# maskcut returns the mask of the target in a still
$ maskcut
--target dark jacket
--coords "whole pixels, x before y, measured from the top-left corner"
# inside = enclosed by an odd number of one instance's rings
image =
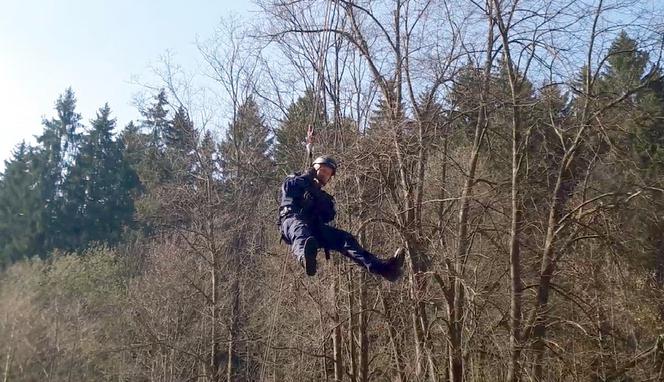
[[[297,214],[304,220],[311,224],[324,224],[328,223],[334,219],[336,214],[333,197],[320,188],[314,180],[315,174],[311,171],[304,174],[293,174],[288,176],[285,180],[282,186],[282,195],[280,207],[280,214],[283,219],[285,210],[289,214],[293,213]]]

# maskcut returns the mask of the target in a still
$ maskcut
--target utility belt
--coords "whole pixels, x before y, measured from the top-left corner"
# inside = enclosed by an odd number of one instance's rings
[[[315,218],[315,217],[310,215],[307,211],[301,208],[296,208],[292,206],[282,206],[279,210],[279,219],[278,224],[280,225],[287,218],[294,215],[297,215],[298,219],[310,225],[312,229],[316,229],[319,224]]]
[[[296,214],[300,212],[300,209],[293,208],[292,206],[284,206],[279,208],[279,217],[280,221],[284,219],[286,217],[292,214]]]
[[[291,215],[297,214],[301,212],[301,209],[294,208],[291,206],[282,206],[279,210],[279,223],[281,234],[281,240],[285,242],[290,245],[291,243],[285,235],[281,229],[281,224],[285,218]],[[330,259],[330,255],[328,247],[323,247],[325,253],[325,257],[328,261]],[[317,229],[314,225],[313,229]]]

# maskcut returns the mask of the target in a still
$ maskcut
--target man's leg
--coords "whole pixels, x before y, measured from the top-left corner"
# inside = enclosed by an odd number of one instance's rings
[[[318,248],[318,244],[308,224],[301,220],[295,214],[284,219],[281,224],[282,232],[291,244],[293,254],[300,264],[304,265],[307,275],[311,276],[316,273],[316,257]]]
[[[373,254],[361,247],[353,235],[347,232],[330,226],[324,225],[320,231],[320,239],[321,245],[330,250],[338,251],[361,266],[366,267],[371,273],[382,274],[384,270],[384,262]]]

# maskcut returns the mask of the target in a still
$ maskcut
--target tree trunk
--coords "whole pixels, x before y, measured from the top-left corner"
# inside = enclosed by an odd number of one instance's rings
[[[218,254],[213,254],[213,259],[211,275],[211,330],[210,367],[210,377],[212,381],[218,381],[220,376],[219,374],[222,359],[220,345],[217,338],[219,334],[218,305],[218,284],[219,263]]]
[[[368,370],[369,362],[369,341],[367,333],[367,322],[368,318],[367,309],[367,290],[365,282],[366,280],[366,276],[365,272],[359,272],[359,286],[360,290],[359,297],[359,307],[360,311],[359,318],[359,326],[358,330],[360,359],[359,366],[359,382],[368,382],[369,380]]]
[[[403,382],[407,381],[404,371],[403,358],[401,354],[401,348],[397,340],[397,333],[392,324],[391,313],[391,305],[388,303],[380,290],[379,289],[379,294],[381,302],[383,306],[385,319],[387,320],[388,333],[396,367],[398,380],[399,382]]]
[[[453,297],[448,302],[449,332],[448,346],[449,358],[449,378],[450,382],[462,382],[464,379],[464,372],[463,353],[462,349],[463,343],[463,332],[464,322],[463,324],[465,294],[461,280],[457,277],[454,281],[453,288]]]
[[[536,317],[533,331],[534,341],[532,346],[535,359],[533,373],[535,381],[541,381],[543,376],[543,367],[545,348],[546,327],[548,304],[550,292],[550,283],[552,276],[553,266],[547,267],[543,264],[543,269],[540,276],[537,296]]]
[[[352,382],[356,382],[358,374],[357,355],[355,333],[357,326],[357,320],[355,316],[355,294],[353,278],[354,278],[354,273],[352,269],[348,271],[348,292],[349,320],[349,328],[348,332],[350,352],[350,377]]]
[[[428,336],[428,319],[425,305],[421,300],[420,296],[426,289],[426,285],[422,279],[424,269],[421,259],[417,259],[417,255],[413,256],[412,253],[418,253],[417,247],[411,244],[412,240],[407,240],[408,253],[410,254],[411,264],[413,271],[410,275],[410,293],[413,304],[411,318],[415,335],[415,347],[416,365],[415,374],[417,379],[422,379],[428,376],[429,380],[433,382],[437,381],[437,376],[435,370],[435,363],[432,353]]]
[[[342,337],[340,320],[338,307],[337,303],[339,294],[339,286],[341,275],[340,269],[338,265],[337,270],[337,276],[334,283],[334,293],[335,309],[334,320],[335,326],[333,332],[333,348],[334,370],[334,374],[335,382],[340,382],[343,378],[343,366],[342,343]]]
[[[510,26],[504,24],[501,12],[500,3],[494,0],[494,9],[500,32],[503,45],[503,62],[508,75],[511,97],[512,118],[511,123],[512,130],[511,171],[511,218],[509,255],[510,277],[510,333],[509,344],[510,360],[508,364],[507,381],[515,382],[520,381],[521,333],[522,297],[521,264],[520,252],[521,218],[522,214],[520,205],[521,201],[520,188],[522,150],[522,125],[519,102],[520,84],[515,71],[511,56],[509,31]]]
[[[208,236],[210,240],[212,260],[211,269],[211,319],[211,323],[210,372],[210,377],[212,381],[216,381],[220,380],[221,375],[219,374],[221,370],[222,352],[218,339],[220,334],[219,321],[219,302],[218,284],[221,274],[221,263],[220,254],[214,242],[214,221],[208,220]]]
[[[449,322],[449,377],[451,382],[460,382],[464,380],[463,350],[463,338],[465,293],[461,278],[465,273],[465,261],[470,251],[469,223],[470,219],[470,201],[472,197],[475,183],[475,177],[480,150],[485,132],[488,126],[486,105],[493,60],[492,54],[487,54],[482,76],[482,89],[479,95],[480,103],[473,141],[473,147],[468,165],[468,175],[464,183],[459,202],[459,215],[458,242],[453,262],[446,262],[449,279],[450,291],[446,294]],[[493,38],[494,19],[491,13],[491,5],[487,4],[488,33],[487,40],[487,52],[493,52],[494,36]]]
[[[240,291],[239,287],[240,269],[240,260],[237,256],[237,254],[232,254],[237,257],[235,260],[236,264],[234,273],[235,277],[230,291],[232,300],[231,307],[231,319],[228,336],[227,362],[226,379],[228,381],[233,381],[234,370],[233,367],[233,360],[235,356],[236,338],[239,322],[239,311]]]
[[[520,248],[519,238],[521,227],[521,212],[519,206],[519,202],[518,181],[519,183],[518,167],[513,167],[512,182],[512,208],[510,238],[510,323],[510,338],[509,342],[510,354],[510,361],[508,365],[508,373],[507,380],[511,382],[516,382],[520,380],[521,336],[522,292]],[[513,150],[513,166],[517,166],[517,153]],[[515,139],[513,149],[516,150],[516,141]]]
[[[8,382],[9,380],[11,361],[13,345],[14,345],[13,341],[14,337],[15,326],[15,322],[16,321],[12,320],[12,324],[11,326],[9,342],[7,345],[8,348],[5,360],[5,364],[3,376],[3,382]],[[8,313],[5,314],[8,316]]]

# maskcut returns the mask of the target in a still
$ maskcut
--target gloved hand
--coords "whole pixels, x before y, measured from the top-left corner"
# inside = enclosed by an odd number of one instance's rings
[[[301,206],[302,207],[301,212],[304,216],[310,217],[314,217],[316,213],[315,203],[315,199],[311,192],[305,190],[305,193],[303,194]]]
[[[333,196],[321,190],[319,197],[317,201],[317,207],[316,211],[321,222],[326,223],[333,221],[336,215],[334,200]]]

